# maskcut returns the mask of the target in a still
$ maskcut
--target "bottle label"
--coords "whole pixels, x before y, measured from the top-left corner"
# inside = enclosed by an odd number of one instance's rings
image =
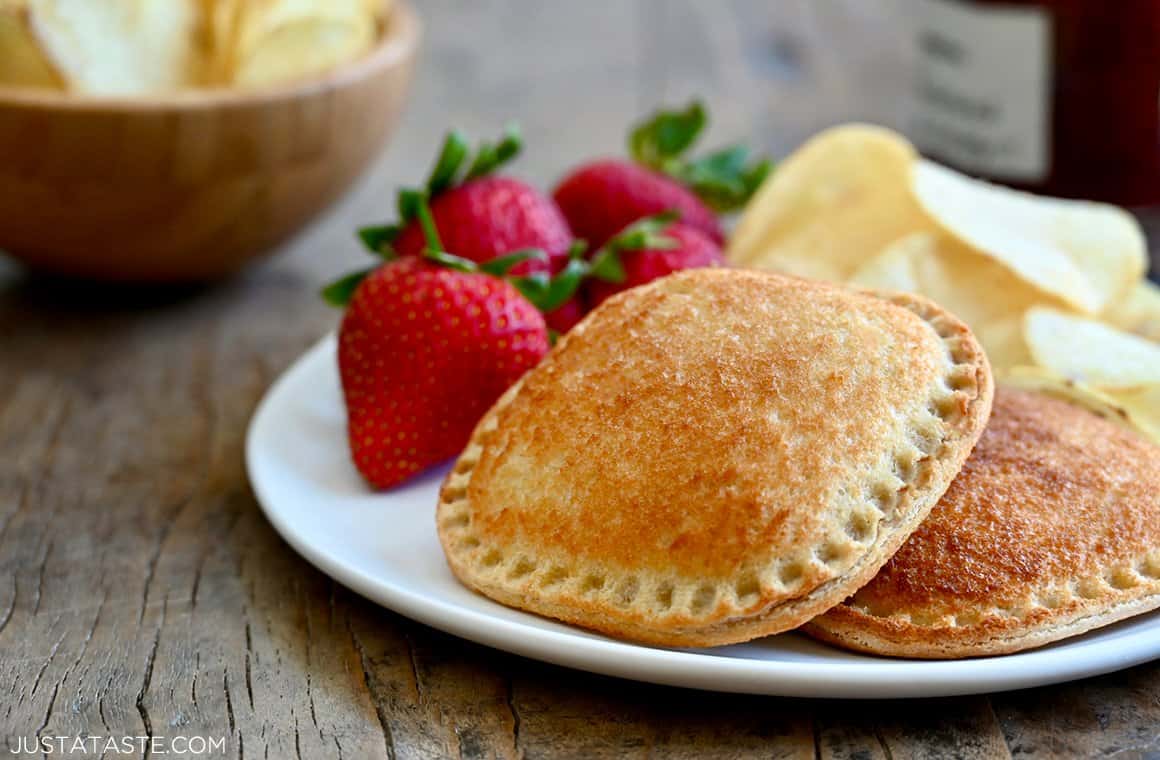
[[[1050,167],[1051,18],[1041,7],[985,5],[957,0],[915,0],[916,88],[910,133],[919,148],[964,170],[1013,181],[1038,182],[1045,179]]]

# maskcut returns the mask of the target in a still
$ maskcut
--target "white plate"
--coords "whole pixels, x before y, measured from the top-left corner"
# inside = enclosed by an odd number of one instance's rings
[[[308,351],[271,388],[253,418],[247,440],[247,465],[254,490],[269,520],[290,545],[321,570],[358,593],[417,621],[483,644],[536,659],[608,675],[693,688],[787,696],[855,698],[945,696],[1005,690],[1059,682],[1112,671],[1160,657],[1160,615],[1153,613],[1059,644],[1007,657],[945,662],[896,660],[850,654],[790,633],[712,650],[673,650],[628,644],[501,606],[460,586],[446,567],[436,534],[433,510],[444,467],[389,493],[374,494],[365,487],[348,458],[333,336]]]

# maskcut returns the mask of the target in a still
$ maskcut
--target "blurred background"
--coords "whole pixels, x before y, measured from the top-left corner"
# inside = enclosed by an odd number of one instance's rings
[[[0,137],[12,148],[0,197],[0,245],[44,268],[93,276],[214,277],[283,242],[330,204],[366,167],[373,169],[327,228],[333,230],[384,217],[389,190],[424,174],[438,136],[451,124],[484,135],[510,119],[522,120],[528,139],[521,172],[544,186],[591,154],[622,153],[625,125],[658,107],[702,96],[711,108],[714,141],[743,139],[779,158],[824,126],[860,119],[900,129],[928,154],[965,171],[1051,194],[1107,200],[1130,206],[1152,227],[1148,209],[1160,199],[1157,93],[1160,85],[1160,11],[1154,3],[1134,0],[1112,6],[1079,0],[1043,0],[997,3],[986,0],[806,0],[703,2],[672,0],[565,3],[419,1],[415,7],[426,28],[417,66],[411,67],[407,11],[377,0],[310,3],[206,1],[208,8],[233,7],[233,25],[206,43],[192,16],[182,21],[155,9],[179,7],[181,0],[141,0],[142,14],[116,23],[82,14],[53,36],[52,26],[19,37],[20,18],[41,0],[3,0],[0,11]],[[319,76],[345,115],[320,130],[311,170],[285,150],[303,121],[319,122]],[[308,233],[288,245],[325,270],[341,252]],[[158,58],[195,73],[148,79],[130,74]],[[190,39],[181,65],[159,44],[141,45],[148,33],[177,42]],[[157,215],[169,215],[181,236],[155,231]],[[367,36],[366,18],[379,19],[381,41]],[[171,266],[137,267],[133,262],[163,260],[183,258]],[[188,192],[196,184],[217,198],[209,203]],[[356,76],[327,74],[352,60]],[[382,41],[398,36],[393,53],[384,56]],[[20,77],[55,90],[20,87]],[[247,193],[266,195],[255,210]],[[38,49],[48,64],[29,64]],[[262,92],[282,91],[272,104]],[[376,163],[379,145],[391,145]]]

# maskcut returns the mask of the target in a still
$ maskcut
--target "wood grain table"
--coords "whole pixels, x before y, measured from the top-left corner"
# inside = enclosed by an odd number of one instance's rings
[[[216,287],[138,290],[36,279],[12,267],[0,270],[0,753],[38,736],[224,737],[223,754],[240,758],[731,757],[739,758],[1160,757],[1160,663],[1077,683],[986,697],[862,703],[717,695],[620,681],[522,660],[440,634],[358,598],[307,565],[278,538],[259,512],[243,472],[242,442],[247,420],[266,387],[298,353],[335,325],[336,316],[315,297],[320,283],[362,261],[352,228],[389,214],[394,186],[421,178],[445,126],[453,122],[478,135],[493,134],[511,116],[522,120],[529,145],[519,171],[546,185],[582,156],[620,152],[624,125],[658,103],[703,94],[713,107],[715,141],[743,138],[781,154],[820,126],[855,117],[897,124],[906,83],[906,54],[889,3],[863,0],[747,0],[743,2],[462,0],[420,3],[427,35],[418,83],[399,135],[359,188],[270,261]]]

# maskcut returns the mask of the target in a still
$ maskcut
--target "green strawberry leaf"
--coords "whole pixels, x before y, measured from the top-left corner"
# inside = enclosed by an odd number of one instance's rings
[[[741,144],[723,149],[673,168],[671,174],[688,186],[711,207],[718,211],[730,211],[742,207],[772,169],[772,163],[764,158],[748,164],[749,149]]]
[[[693,101],[684,110],[658,111],[631,130],[629,141],[630,154],[636,161],[657,170],[662,170],[670,160],[678,158],[694,144],[707,123],[707,115],[702,102]]]
[[[509,280],[524,297],[543,313],[554,311],[573,297],[590,272],[589,263],[582,258],[571,258],[562,271],[553,277],[542,271]]]
[[[398,225],[377,225],[360,228],[357,232],[358,236],[366,248],[377,255],[391,261],[394,257],[394,253],[391,249],[391,245],[400,233],[402,228]]]
[[[331,305],[337,307],[345,307],[350,301],[359,284],[374,270],[372,268],[351,273],[342,277],[326,286],[321,291],[322,298]]]
[[[417,218],[420,205],[425,204],[427,200],[426,195],[424,191],[411,188],[403,188],[399,190],[397,198],[397,209],[401,225],[405,225]]]
[[[470,181],[486,175],[491,172],[498,162],[498,155],[494,146],[485,141],[480,144],[474,160],[464,177],[465,181]]]
[[[518,125],[512,123],[505,128],[505,133],[498,144],[494,145],[487,141],[481,142],[476,155],[463,180],[469,181],[489,174],[518,155],[522,147],[522,138]]]
[[[479,265],[480,271],[494,276],[501,277],[505,275],[517,265],[530,259],[541,261],[548,261],[548,254],[540,248],[529,248],[516,251],[496,258]]]
[[[762,158],[748,167],[743,173],[743,180],[746,187],[747,193],[750,198],[764,182],[772,172],[774,168],[773,162],[767,158]]]
[[[544,314],[553,311],[568,301],[577,291],[589,272],[588,263],[581,259],[570,259],[563,269],[554,277],[550,281],[541,301],[537,303],[533,302]]]
[[[745,186],[740,179],[723,177],[698,177],[698,178],[686,180],[685,184],[707,205],[715,211],[723,212],[743,205],[747,195]]]
[[[433,197],[455,185],[458,172],[469,151],[469,145],[465,136],[459,130],[452,130],[445,138],[442,148],[426,184],[426,189],[429,197]]]
[[[684,173],[693,177],[702,176],[711,177],[730,176],[738,176],[744,170],[749,154],[749,148],[744,145],[735,145],[718,150],[699,158],[686,162],[683,168]]]
[[[512,284],[531,304],[536,305],[544,299],[550,284],[550,276],[544,272],[537,272],[509,280]]]
[[[667,210],[641,219],[631,224],[607,242],[604,246],[622,250],[639,250],[648,248],[665,249],[673,248],[678,245],[677,241],[661,233],[680,217],[679,212],[672,210]]]
[[[424,258],[434,262],[446,268],[465,273],[475,273],[479,271],[479,266],[472,260],[449,253],[445,251],[434,249],[429,247],[424,250]]]
[[[695,159],[688,159],[684,157],[707,125],[708,115],[700,101],[693,101],[684,110],[660,111],[631,130],[629,141],[630,154],[635,161],[653,170],[666,174],[687,186],[715,211],[728,212],[742,208],[773,168],[769,159],[761,158],[750,162],[749,149],[742,145],[730,146]]]
[[[590,273],[592,277],[607,282],[618,284],[623,283],[627,276],[619,256],[614,249],[606,247],[598,251],[590,263]]]
[[[496,149],[496,153],[501,165],[514,159],[521,152],[523,144],[522,132],[518,123],[514,122],[509,122],[505,127],[503,136]]]

